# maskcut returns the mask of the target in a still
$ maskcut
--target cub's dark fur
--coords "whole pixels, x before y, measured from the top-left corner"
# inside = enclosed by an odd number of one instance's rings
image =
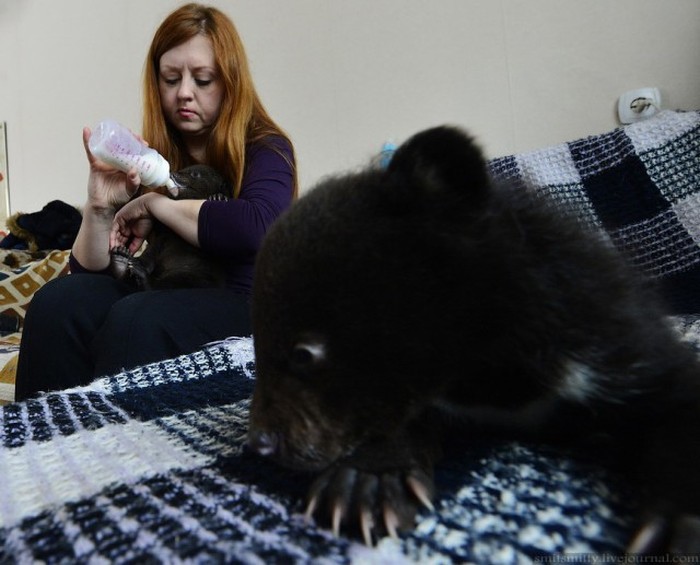
[[[223,268],[219,261],[187,242],[162,223],[154,221],[154,226],[148,238],[148,245],[141,255],[133,256],[126,247],[117,247],[111,250],[111,270],[115,278],[126,281],[140,290],[177,288],[220,287],[224,285]],[[171,175],[179,189],[173,199],[226,199],[227,186],[225,180],[211,167],[200,165],[193,165]]]
[[[453,128],[436,128],[418,134],[398,149],[387,171],[371,170],[328,180],[299,200],[271,229],[258,256],[254,285],[253,308],[257,377],[251,412],[249,446],[283,464],[321,473],[310,494],[309,514],[328,515],[336,532],[342,523],[358,526],[365,539],[411,525],[420,502],[430,507],[433,470],[444,425],[477,423],[479,431],[487,424],[514,437],[548,440],[607,437],[626,459],[631,478],[639,484],[641,534],[629,547],[636,552],[665,548],[689,552],[700,535],[700,483],[698,476],[700,433],[700,370],[694,354],[676,338],[657,299],[609,245],[531,194],[491,183],[482,155],[469,138]]]

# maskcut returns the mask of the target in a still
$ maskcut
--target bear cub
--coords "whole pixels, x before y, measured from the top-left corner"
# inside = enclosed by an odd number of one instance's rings
[[[344,524],[367,541],[411,527],[420,505],[431,508],[434,495],[433,471],[446,430],[463,426],[462,438],[492,429],[513,438],[568,443],[602,436],[620,453],[640,495],[639,533],[629,544],[630,552],[697,551],[700,538],[700,482],[697,475],[700,438],[700,367],[694,353],[676,337],[656,296],[601,235],[588,231],[542,197],[491,181],[483,156],[469,136],[454,127],[438,127],[417,134],[398,149],[387,170],[370,169],[325,180],[298,201],[270,229],[257,258],[252,301],[257,376],[251,409],[248,443],[252,450],[287,466],[319,474],[310,491],[308,513],[327,521],[337,534]]]
[[[138,290],[185,288],[218,287],[224,286],[224,272],[220,261],[187,242],[162,223],[155,221],[147,240],[148,244],[143,252],[137,256],[133,255],[127,247],[119,246],[110,250],[111,258],[110,269],[113,276],[126,282]],[[227,200],[226,195],[229,191],[223,177],[214,168],[203,165],[192,165],[171,175],[178,189],[169,195],[175,199],[196,199]]]

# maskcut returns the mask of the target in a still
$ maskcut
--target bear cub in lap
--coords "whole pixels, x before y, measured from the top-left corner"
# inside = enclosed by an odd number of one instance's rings
[[[119,246],[111,249],[110,269],[113,276],[129,284],[136,290],[186,288],[223,287],[225,282],[224,269],[222,261],[209,255],[201,249],[189,243],[163,224],[154,220],[154,225],[147,239],[148,244],[143,252],[137,256],[133,255],[127,247]],[[204,165],[192,165],[171,175],[177,187],[170,195],[172,199],[196,199],[227,200],[228,189],[224,178],[214,168]]]

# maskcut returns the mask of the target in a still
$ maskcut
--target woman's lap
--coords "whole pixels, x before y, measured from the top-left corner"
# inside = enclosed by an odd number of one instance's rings
[[[20,400],[33,396],[39,391],[56,390],[87,384],[96,377],[112,374],[143,364],[194,351],[208,342],[231,336],[245,336],[251,334],[248,297],[225,289],[181,289],[132,293],[126,286],[110,277],[102,275],[76,274],[53,281],[38,291],[33,299],[26,316],[17,374],[16,398]]]
[[[194,351],[209,342],[231,336],[243,336],[251,334],[248,297],[225,289],[175,289],[133,293],[114,304],[106,321],[102,326],[93,342],[93,353],[98,362],[96,366],[96,375],[103,375],[150,362]]]

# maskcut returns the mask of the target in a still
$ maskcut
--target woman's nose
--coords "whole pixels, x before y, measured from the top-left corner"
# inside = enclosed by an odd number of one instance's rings
[[[183,80],[180,84],[178,91],[178,98],[183,99],[191,99],[193,96],[193,87],[189,80]]]

